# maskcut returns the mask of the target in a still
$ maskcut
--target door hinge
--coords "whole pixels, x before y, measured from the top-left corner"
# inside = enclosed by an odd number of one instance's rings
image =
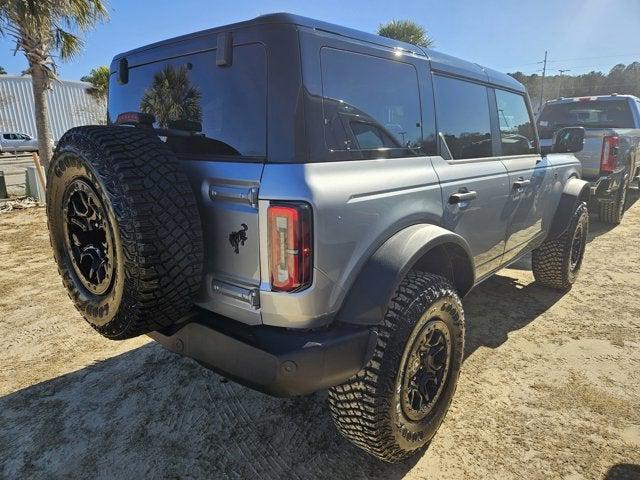
[[[209,189],[209,195],[212,200],[217,200],[242,203],[247,203],[253,208],[258,208],[258,202],[259,188],[255,186],[248,188],[231,186],[211,185]]]
[[[244,302],[256,309],[260,307],[260,302],[259,289],[255,287],[251,288],[245,288],[229,284],[228,283],[214,280],[211,285],[213,292],[219,294]]]

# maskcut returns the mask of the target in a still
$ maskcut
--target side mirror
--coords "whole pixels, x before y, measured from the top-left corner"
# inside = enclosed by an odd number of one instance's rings
[[[580,152],[584,147],[585,129],[582,127],[566,127],[557,131],[553,140],[553,153],[573,153]]]

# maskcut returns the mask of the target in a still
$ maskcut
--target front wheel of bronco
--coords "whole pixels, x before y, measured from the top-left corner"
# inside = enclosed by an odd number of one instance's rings
[[[455,391],[462,362],[464,346],[464,316],[460,299],[453,286],[443,277],[423,272],[416,271],[408,274],[398,287],[388,306],[382,324],[377,328],[378,338],[373,357],[361,372],[343,384],[330,389],[328,398],[330,410],[337,428],[348,439],[366,451],[387,462],[397,462],[415,453],[432,439],[445,416]]]
[[[587,206],[584,202],[578,205],[570,221],[568,228],[560,237],[546,241],[532,253],[532,270],[535,279],[543,285],[563,291],[569,290],[575,281],[580,270],[585,250],[589,221]]]

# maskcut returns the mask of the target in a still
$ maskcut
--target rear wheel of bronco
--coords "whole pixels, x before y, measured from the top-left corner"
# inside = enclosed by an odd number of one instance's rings
[[[418,271],[409,273],[399,286],[388,306],[383,322],[378,328],[378,340],[373,357],[361,372],[345,383],[329,390],[329,406],[336,425],[342,434],[355,444],[384,461],[397,462],[411,455],[423,447],[432,439],[444,418],[454,394],[463,357],[464,341],[464,316],[460,300],[453,286],[443,277]]]
[[[576,279],[582,264],[587,238],[589,220],[587,207],[584,202],[578,206],[573,215],[566,231],[559,238],[546,241],[532,253],[532,269],[535,279],[542,284],[549,287],[565,291],[571,288]]]
[[[617,225],[621,222],[625,212],[628,189],[629,189],[630,181],[626,180],[620,188],[614,201],[610,202],[601,202],[599,206],[600,206],[599,218],[601,222]]]
[[[112,339],[124,339],[157,330],[175,322],[189,311],[194,296],[199,290],[203,261],[201,225],[195,198],[186,177],[170,150],[154,134],[134,128],[120,127],[91,126],[72,129],[63,136],[57,147],[48,172],[47,185],[47,214],[51,243],[63,282],[80,313],[100,334]]]

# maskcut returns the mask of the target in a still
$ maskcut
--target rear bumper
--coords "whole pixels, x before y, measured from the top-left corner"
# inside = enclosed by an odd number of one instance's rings
[[[171,351],[195,359],[206,367],[249,387],[274,396],[285,397],[304,395],[342,383],[362,369],[372,355],[377,336],[371,329],[337,324],[320,331],[303,331],[264,326],[248,326],[218,315],[202,312],[186,323],[172,327],[171,331],[153,332],[149,335]]]

